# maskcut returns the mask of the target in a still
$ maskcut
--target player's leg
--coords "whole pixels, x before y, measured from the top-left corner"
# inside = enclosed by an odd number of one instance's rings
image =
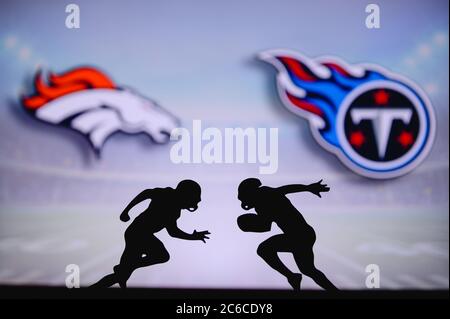
[[[106,288],[111,286],[117,283],[119,283],[122,288],[126,288],[126,282],[130,276],[133,270],[132,269],[133,260],[137,254],[131,247],[133,246],[127,243],[124,251],[121,257],[120,263],[121,264],[114,266],[114,273],[105,276],[100,280],[96,283],[91,286],[93,288]]]
[[[126,286],[126,282],[134,271],[139,268],[166,262],[169,260],[170,256],[168,252],[161,241],[154,236],[150,235],[143,241],[127,241],[125,250],[121,258],[120,264],[114,267],[114,270],[117,276],[119,285],[124,289]]]
[[[326,290],[333,291],[339,290],[334,286],[332,282],[319,270],[315,267],[314,262],[314,256],[313,252],[312,247],[298,247],[293,253],[295,261],[301,273],[309,277],[315,281],[319,286]]]
[[[167,250],[164,245],[157,237],[153,236],[149,236],[145,243],[145,248],[144,246],[141,252],[140,257],[136,265],[135,264],[136,268],[145,267],[166,262],[171,258]]]
[[[286,277],[291,285],[295,290],[299,290],[302,276],[297,273],[293,273],[290,269],[286,267],[278,256],[278,252],[288,252],[292,250],[289,242],[284,234],[280,234],[271,237],[260,244],[257,250],[257,254],[271,267]]]
[[[113,273],[105,276],[96,283],[90,286],[92,288],[107,288],[117,283],[117,277],[115,273]]]
[[[119,284],[121,288],[126,288],[126,284],[131,275],[136,268],[140,258],[140,250],[138,246],[137,248],[136,243],[130,241],[126,241],[126,246],[120,260],[120,263],[113,268],[116,276],[116,279]]]

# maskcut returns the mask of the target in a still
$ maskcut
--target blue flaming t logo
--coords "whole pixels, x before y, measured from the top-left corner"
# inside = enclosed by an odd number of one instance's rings
[[[376,65],[363,64],[359,65],[349,65],[335,57],[324,57],[312,59],[295,52],[283,50],[272,50],[260,53],[259,58],[275,66],[278,70],[277,81],[279,94],[285,106],[295,113],[308,119],[313,136],[324,148],[338,156],[344,164],[357,173],[372,178],[389,178],[402,175],[410,171],[422,161],[430,150],[434,138],[435,122],[433,110],[429,101],[423,92],[413,83]]]

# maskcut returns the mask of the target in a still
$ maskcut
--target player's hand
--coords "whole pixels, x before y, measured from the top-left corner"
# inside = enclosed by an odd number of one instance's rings
[[[126,222],[130,220],[130,218],[127,211],[125,211],[120,215],[120,219],[122,222]]]
[[[331,189],[325,184],[322,184],[322,180],[321,180],[317,182],[309,185],[309,191],[319,197],[321,197],[321,192],[327,192]]]
[[[211,234],[210,233],[209,231],[202,231],[198,232],[195,230],[194,229],[192,236],[193,236],[193,240],[200,240],[206,243],[206,239],[210,239],[209,238],[207,235]]]

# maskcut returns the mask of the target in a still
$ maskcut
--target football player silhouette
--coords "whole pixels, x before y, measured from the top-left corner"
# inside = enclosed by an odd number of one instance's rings
[[[308,191],[320,197],[320,192],[329,192],[329,187],[320,181],[309,185],[288,185],[275,188],[262,185],[259,179],[249,178],[241,182],[238,189],[238,198],[242,203],[241,207],[245,210],[255,209],[256,214],[246,214],[239,216],[237,221],[241,230],[248,232],[269,232],[274,221],[284,233],[271,237],[260,244],[256,253],[271,267],[286,277],[293,290],[299,290],[303,274],[313,279],[318,285],[327,290],[338,290],[325,275],[315,267],[314,262],[313,246],[316,239],[315,231],[307,222],[286,196],[287,194]],[[289,252],[293,254],[296,263],[301,273],[295,273],[285,266],[278,256],[278,252]]]
[[[181,214],[181,209],[186,209],[192,212],[198,208],[198,204],[201,200],[201,189],[199,184],[191,180],[184,180],[179,183],[175,189],[169,187],[165,188],[157,188],[144,190],[132,200],[120,215],[120,219],[125,222],[130,220],[129,212],[134,206],[147,199],[152,199],[148,208],[138,216],[137,216],[125,232],[125,239],[126,245],[119,264],[114,267],[114,273],[108,275],[90,287],[108,287],[118,283],[120,287],[125,288],[127,282],[133,271],[139,268],[167,262],[171,258],[163,244],[154,234],[165,228],[170,236],[177,238],[188,240],[199,240],[206,242],[210,233],[207,231],[198,231],[194,230],[192,234],[187,233],[178,228],[177,221]]]

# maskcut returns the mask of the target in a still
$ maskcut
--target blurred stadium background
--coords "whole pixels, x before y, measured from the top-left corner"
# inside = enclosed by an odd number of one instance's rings
[[[89,285],[111,271],[123,249],[123,232],[127,225],[119,221],[118,216],[129,201],[144,188],[174,186],[183,178],[195,178],[203,187],[203,200],[197,213],[184,213],[178,224],[186,231],[209,229],[213,235],[207,244],[172,239],[163,231],[157,235],[165,244],[171,255],[170,263],[137,270],[130,280],[130,286],[188,288],[259,288],[288,289],[287,283],[255,254],[257,244],[270,235],[241,233],[234,222],[242,212],[236,197],[237,184],[244,178],[258,175],[258,165],[249,164],[223,165],[190,164],[174,165],[169,160],[170,145],[155,146],[144,136],[116,135],[107,142],[100,159],[95,157],[86,140],[75,132],[39,123],[24,112],[18,102],[21,94],[29,92],[30,79],[38,68],[59,72],[77,65],[94,65],[104,70],[119,84],[131,86],[177,115],[187,127],[196,119],[201,119],[204,127],[279,127],[279,169],[276,174],[260,176],[264,184],[275,186],[291,183],[310,183],[323,178],[333,189],[321,199],[309,194],[297,194],[290,197],[317,232],[316,263],[341,289],[365,289],[366,264],[379,264],[381,271],[381,287],[388,289],[449,289],[449,144],[448,1],[377,1],[381,8],[381,30],[369,30],[364,26],[366,1],[220,1],[75,1],[81,7],[81,29],[65,29],[65,3],[52,1],[5,1],[0,4],[0,284],[64,285],[66,264],[80,265],[82,285]],[[419,84],[428,93],[437,114],[438,126],[434,147],[426,160],[410,174],[393,180],[375,181],[355,175],[313,141],[307,122],[288,112],[280,103],[275,91],[274,69],[255,60],[256,52],[277,47],[290,48],[312,56],[337,55],[351,63],[373,62],[406,76]],[[318,288],[308,279],[304,279],[304,288]],[[295,265],[289,255],[282,255],[291,268]],[[140,205],[132,214],[136,216],[146,205]]]

